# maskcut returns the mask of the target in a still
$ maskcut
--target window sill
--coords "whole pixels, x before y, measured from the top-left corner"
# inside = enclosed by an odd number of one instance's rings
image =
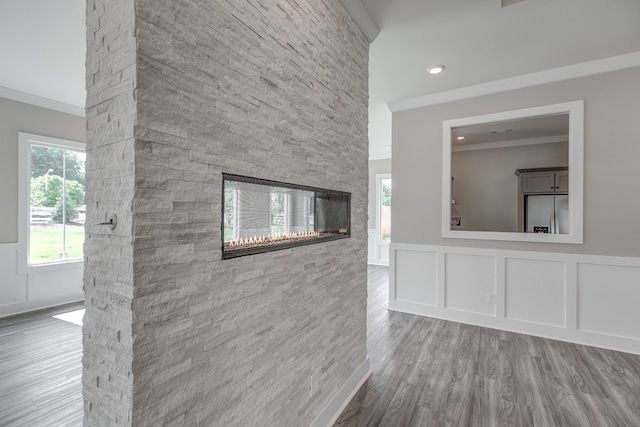
[[[26,274],[30,272],[53,271],[62,270],[83,268],[84,263],[84,259],[73,259],[71,260],[67,260],[55,262],[51,262],[36,264],[27,264],[23,267],[19,273]]]

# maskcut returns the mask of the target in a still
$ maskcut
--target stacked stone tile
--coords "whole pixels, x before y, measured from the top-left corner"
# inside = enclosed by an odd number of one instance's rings
[[[306,425],[362,362],[366,355],[367,82],[368,45],[338,0],[135,1],[88,1],[87,117],[88,121],[87,161],[88,213],[85,288],[87,295],[84,372],[86,425]],[[221,261],[221,185],[223,172],[352,192],[352,238]],[[91,225],[116,212],[120,223],[114,231]],[[310,375],[319,371],[319,393],[310,396]]]
[[[134,126],[136,115],[134,91],[136,84],[136,48],[133,3],[126,1],[94,0],[87,2],[87,107],[86,111],[87,125],[86,197],[87,211],[85,249],[85,274],[84,283],[86,312],[83,329],[83,390],[85,409],[85,425],[130,425],[132,413],[133,378],[132,303],[134,292],[134,267],[133,204],[135,196],[135,151]],[[117,213],[119,226],[112,231],[107,227],[94,225],[106,220],[109,213]]]

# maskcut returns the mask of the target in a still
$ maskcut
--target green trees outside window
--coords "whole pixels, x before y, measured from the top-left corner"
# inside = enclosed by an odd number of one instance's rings
[[[35,144],[31,144],[30,196],[29,259],[30,263],[39,263],[71,258],[81,258],[83,254],[84,230],[85,174],[84,164],[85,153],[73,150]]]

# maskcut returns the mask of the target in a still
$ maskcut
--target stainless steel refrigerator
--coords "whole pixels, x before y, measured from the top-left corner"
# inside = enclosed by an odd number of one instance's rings
[[[570,230],[569,212],[568,205],[568,195],[525,195],[525,228],[526,232],[532,232],[556,234],[568,234]]]

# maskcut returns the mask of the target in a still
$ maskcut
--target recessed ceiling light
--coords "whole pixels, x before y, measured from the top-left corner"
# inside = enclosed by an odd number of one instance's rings
[[[383,148],[387,149],[391,149],[393,147],[391,145],[387,145]]]
[[[466,138],[463,136],[459,136],[455,138],[458,140],[463,140]]]
[[[444,70],[445,66],[443,65],[435,65],[430,67],[429,67],[427,71],[431,74],[438,74],[442,72]]]

